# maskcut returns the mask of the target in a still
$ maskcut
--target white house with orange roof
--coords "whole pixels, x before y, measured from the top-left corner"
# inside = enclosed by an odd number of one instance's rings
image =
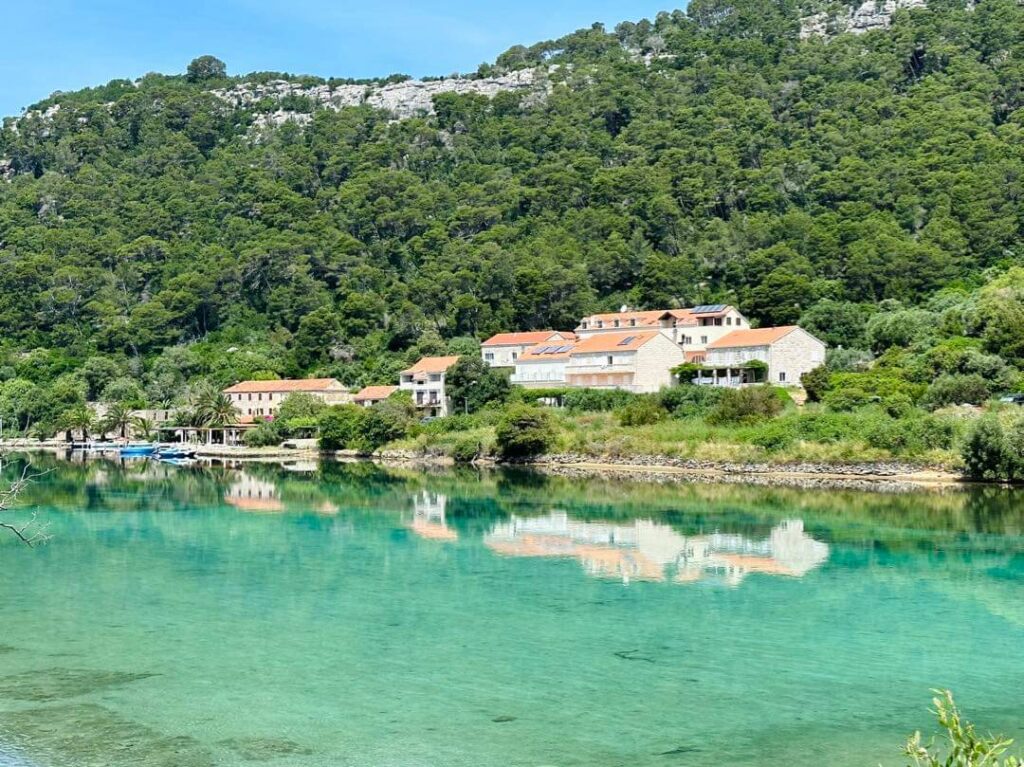
[[[782,326],[765,328],[736,330],[709,344],[702,363],[703,368],[694,382],[707,385],[740,386],[762,382],[786,386],[798,386],[803,374],[825,363],[826,344],[798,326]]]
[[[413,404],[427,416],[434,417],[448,416],[451,409],[445,383],[447,371],[458,361],[459,356],[443,356],[439,357],[423,357],[412,367],[400,373],[399,389],[412,393]]]
[[[655,330],[663,334],[686,351],[702,351],[710,344],[739,328],[749,328],[749,321],[733,306],[722,304],[714,304],[686,308],[633,311],[624,308],[621,312],[597,314],[583,318],[575,331],[581,339],[600,334],[620,332],[627,330]]]
[[[481,354],[483,361],[492,367],[513,367],[519,358],[529,349],[544,344],[552,344],[560,341],[569,342],[575,340],[575,334],[567,331],[559,331],[546,330],[540,331],[501,333],[495,335],[485,341],[481,344]]]
[[[309,394],[320,399],[328,404],[344,404],[352,401],[352,395],[342,383],[333,378],[260,381],[242,381],[222,391],[243,418],[272,418],[283,401],[291,394],[300,393]]]
[[[640,393],[655,392],[674,383],[672,369],[684,361],[684,351],[666,335],[657,330],[612,333],[597,333],[579,340],[570,351],[565,369],[565,384],[571,387],[620,389]]]
[[[576,346],[575,341],[554,341],[529,347],[516,361],[514,374],[509,378],[512,384],[530,388],[541,388],[564,387],[566,383],[566,371],[572,352]]]
[[[365,407],[370,407],[386,400],[395,392],[398,391],[399,387],[390,385],[371,385],[363,388],[354,396],[353,402],[358,405]]]

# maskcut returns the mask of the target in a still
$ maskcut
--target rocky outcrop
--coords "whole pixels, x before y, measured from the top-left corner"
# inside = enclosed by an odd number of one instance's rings
[[[411,80],[383,85],[322,85],[308,86],[284,80],[276,80],[263,83],[241,83],[231,88],[211,91],[216,96],[235,108],[246,108],[268,100],[281,104],[298,99],[307,101],[310,109],[295,107],[282,108],[264,116],[262,122],[271,126],[291,120],[303,123],[308,121],[309,112],[316,107],[335,109],[364,105],[387,111],[399,119],[434,113],[433,97],[441,93],[476,94],[491,97],[503,92],[522,92],[540,99],[548,90],[548,79],[543,72],[527,69],[492,77],[474,78],[453,78],[434,80]]]
[[[816,37],[828,37],[846,32],[860,34],[877,29],[887,29],[891,24],[894,13],[899,10],[927,7],[926,0],[866,0],[861,5],[849,8],[846,14],[839,13],[821,12],[802,18],[800,34],[801,39]]]

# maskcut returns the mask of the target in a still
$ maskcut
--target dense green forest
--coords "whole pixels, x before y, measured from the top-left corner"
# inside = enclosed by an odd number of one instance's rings
[[[199,59],[183,75],[158,75],[52,96],[4,125],[0,142],[0,409],[10,425],[50,424],[82,398],[171,404],[198,378],[220,385],[249,376],[331,374],[352,385],[393,380],[393,373],[419,353],[472,350],[475,342],[499,330],[574,326],[581,315],[601,309],[730,302],[761,324],[800,322],[842,350],[833,371],[857,370],[881,354],[871,374],[901,378],[915,401],[938,375],[981,378],[986,395],[1013,388],[1024,356],[1024,270],[1018,246],[1024,219],[1024,9],[1015,0],[931,1],[929,8],[897,12],[891,30],[800,40],[801,7],[790,0],[694,0],[687,9],[606,30],[600,25],[530,47],[515,47],[480,68],[479,76],[532,67],[551,82],[546,98],[444,94],[435,98],[435,115],[398,121],[367,107],[315,109],[297,96],[290,108],[312,110],[311,121],[259,129],[259,117],[282,104],[231,108],[209,90],[282,77],[311,86],[328,80],[267,73],[231,78],[215,59]]]

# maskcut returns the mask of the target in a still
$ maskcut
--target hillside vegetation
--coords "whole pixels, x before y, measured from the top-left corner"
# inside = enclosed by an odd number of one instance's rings
[[[551,42],[511,49],[480,69],[480,76],[534,67],[550,82],[546,98],[446,94],[434,97],[435,114],[400,121],[366,107],[318,109],[301,98],[234,109],[209,91],[282,77],[310,86],[329,81],[268,73],[232,79],[215,59],[195,61],[186,75],[155,75],[50,97],[0,133],[0,336],[0,416],[10,424],[50,428],[81,398],[174,403],[199,378],[219,385],[250,376],[332,375],[351,385],[392,381],[395,372],[420,353],[474,351],[476,341],[500,330],[574,326],[583,314],[628,303],[639,308],[728,301],[762,324],[801,323],[844,351],[829,364],[840,380],[819,382],[839,411],[890,398],[934,408],[1015,389],[1024,350],[1024,279],[1018,245],[1024,216],[1024,66],[1024,9],[1012,0],[982,0],[976,4],[932,0],[929,8],[898,12],[891,30],[800,41],[801,8],[787,0],[695,0],[687,10],[606,30],[597,25]],[[282,107],[312,113],[308,123],[261,127],[260,117]]]

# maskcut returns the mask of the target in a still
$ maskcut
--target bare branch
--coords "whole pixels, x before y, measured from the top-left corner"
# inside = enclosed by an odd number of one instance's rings
[[[8,530],[16,536],[21,542],[30,547],[46,542],[51,537],[46,533],[47,526],[38,524],[38,512],[34,511],[28,521],[21,525],[0,521],[0,528]],[[49,472],[31,473],[31,465],[27,463],[22,472],[21,477],[17,480],[6,490],[0,490],[0,514],[9,511],[15,504],[18,497],[30,483]]]

